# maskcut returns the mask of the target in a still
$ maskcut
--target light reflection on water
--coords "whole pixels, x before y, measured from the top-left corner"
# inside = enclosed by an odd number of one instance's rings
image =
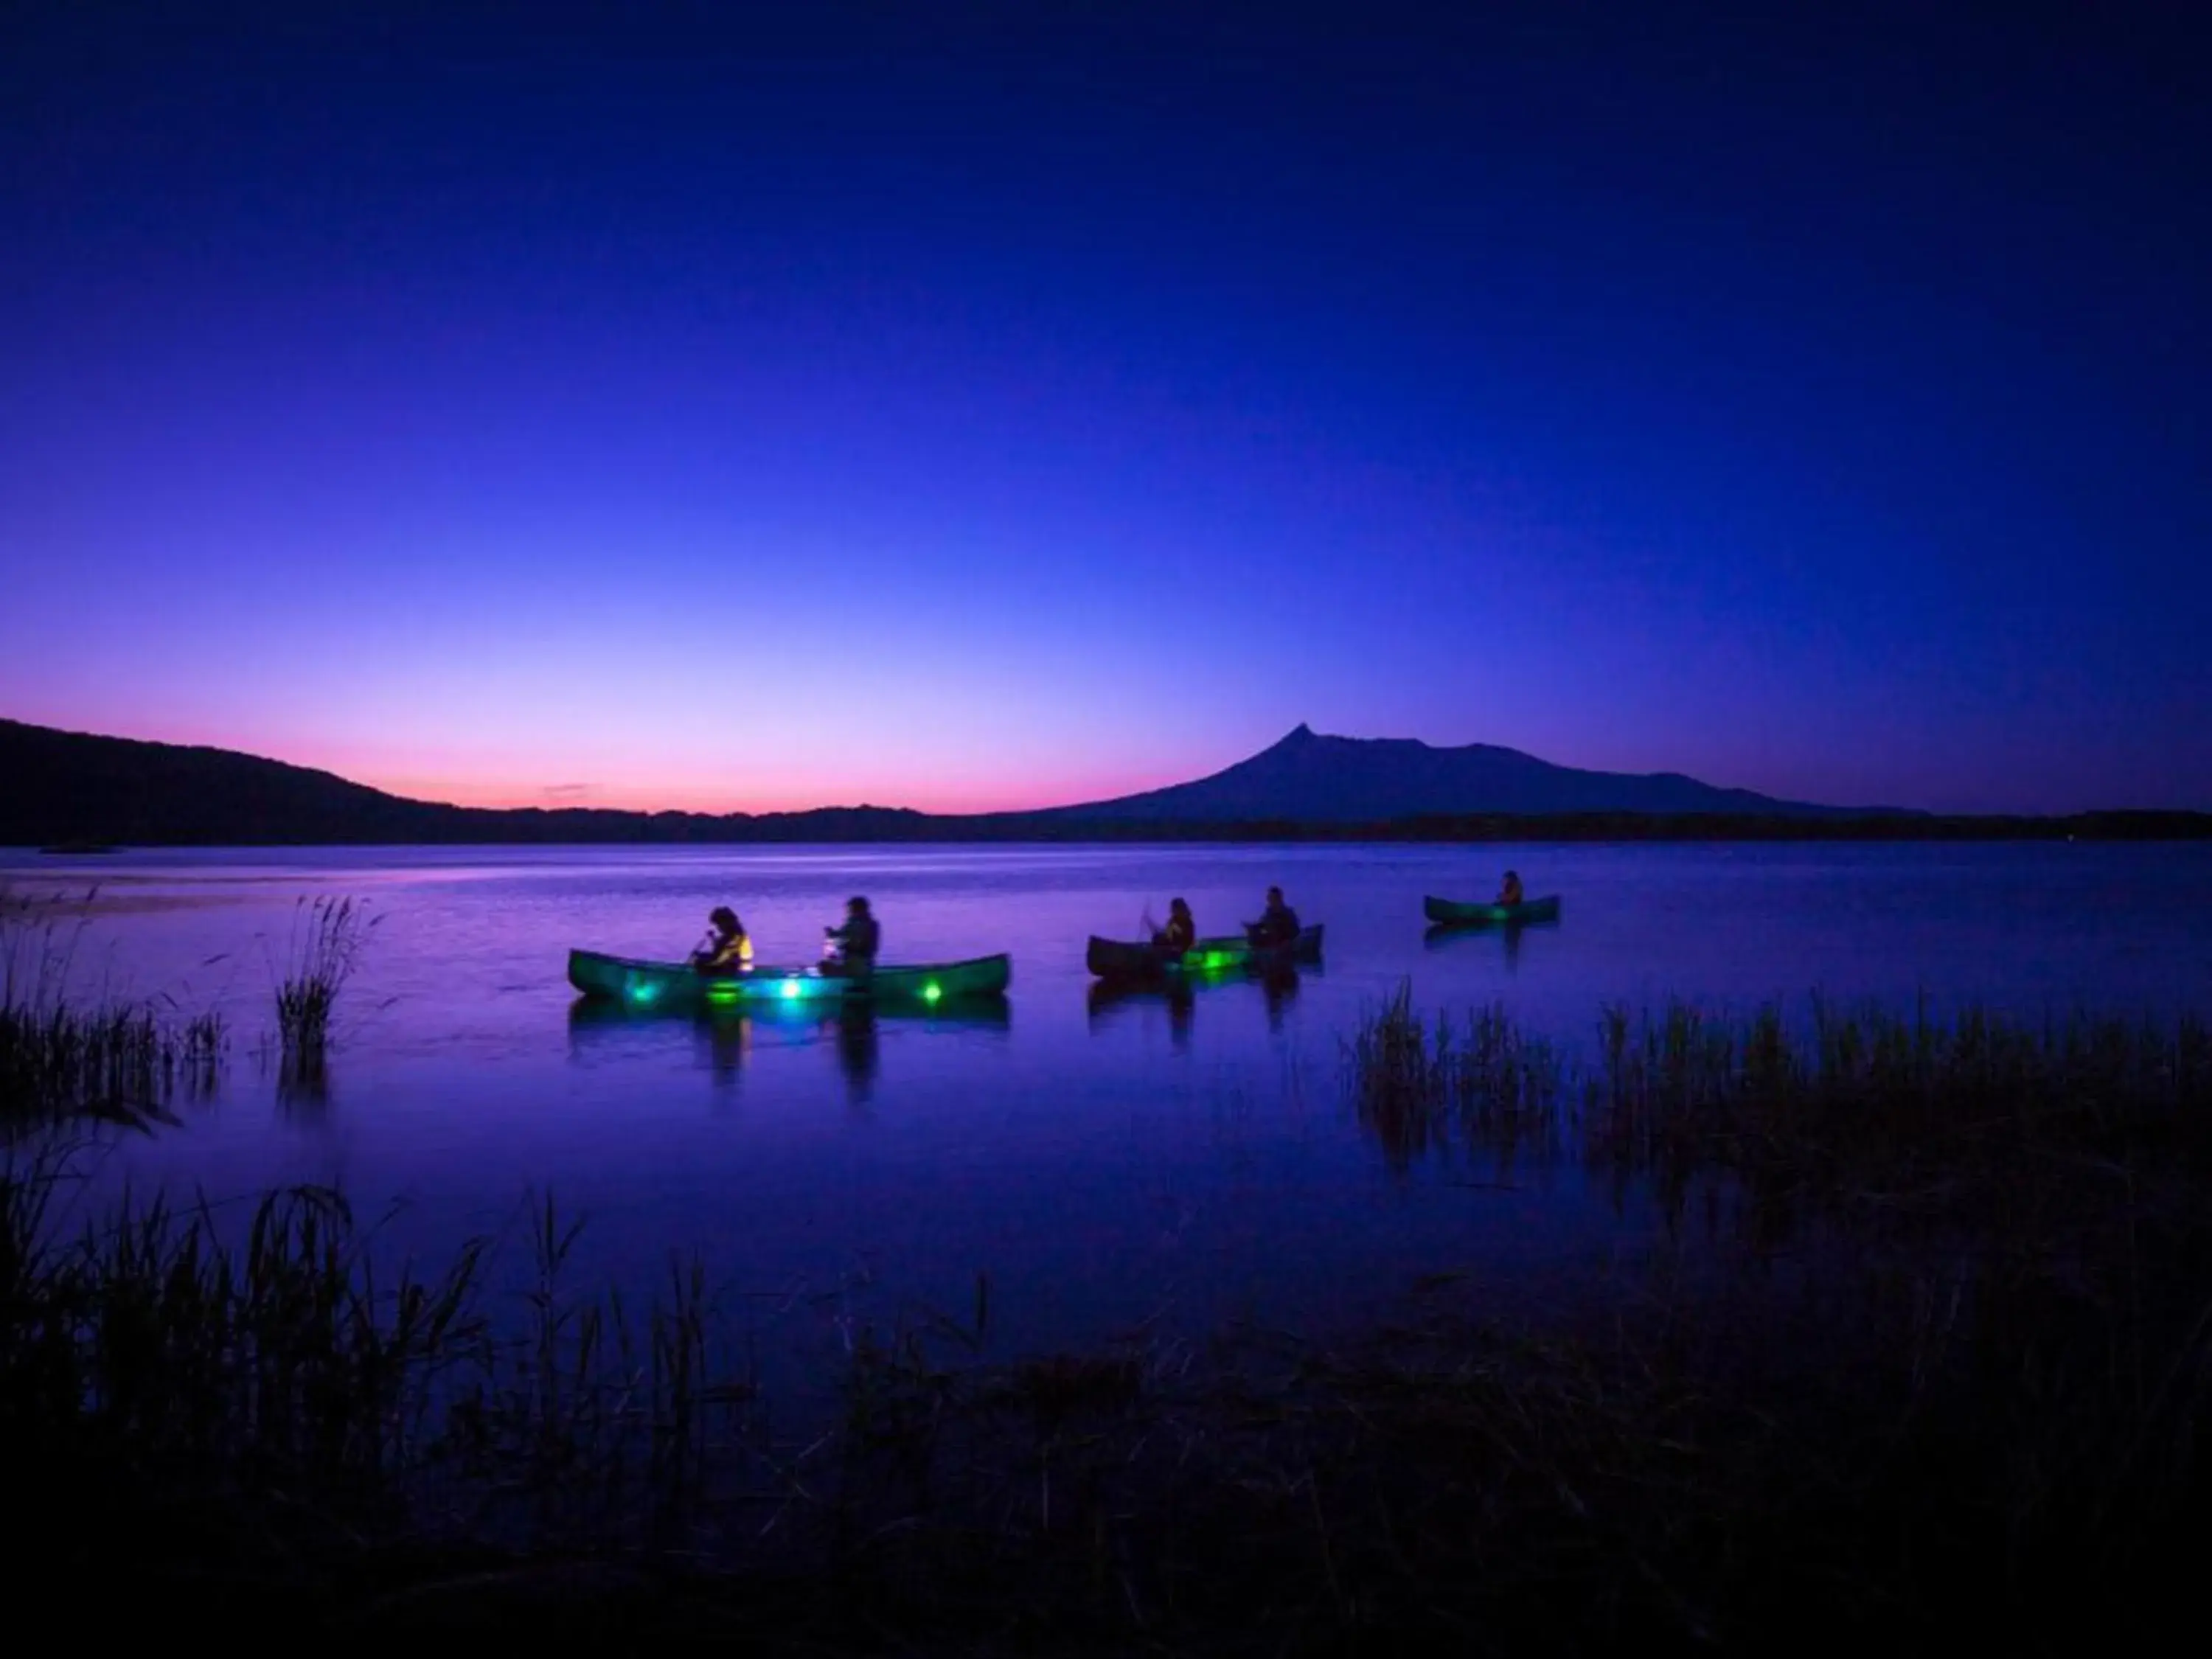
[[[130,854],[92,861],[0,856],[15,889],[101,887],[71,942],[70,976],[84,990],[227,1009],[238,1036],[227,1086],[177,1130],[112,1154],[98,1184],[166,1182],[224,1196],[292,1180],[338,1180],[370,1212],[398,1200],[390,1245],[432,1257],[471,1231],[515,1225],[530,1191],[590,1216],[585,1266],[625,1285],[658,1280],[672,1249],[702,1252],[719,1283],[772,1300],[873,1277],[883,1297],[962,1307],[988,1271],[1000,1328],[1023,1342],[1081,1341],[1148,1320],[1308,1322],[1356,1312],[1420,1270],[1466,1266],[1500,1303],[1529,1299],[1638,1244],[1649,1222],[1569,1170],[1497,1172],[1451,1152],[1395,1159],[1361,1128],[1340,1092],[1340,1038],[1403,978],[1431,1008],[1501,1001],[1523,1022],[1571,1043],[1586,1038],[1602,1002],[1655,1006],[1674,994],[1739,1008],[1814,992],[1931,1006],[2212,1008],[2212,851],[2199,848],[2068,846],[446,849]],[[743,914],[764,961],[807,961],[852,891],[872,896],[894,961],[1012,953],[1013,982],[1003,1007],[872,1018],[610,1017],[576,1005],[562,975],[571,945],[642,957],[680,956],[724,901]],[[1273,985],[1234,978],[1176,998],[1102,990],[1082,966],[1089,933],[1130,937],[1185,896],[1206,933],[1233,928],[1273,881],[1329,938],[1326,964]],[[301,898],[359,895],[381,919],[343,1001],[329,1079],[288,1085],[256,1046]],[[1486,896],[1505,862],[1566,902],[1559,925],[1511,933],[1431,930],[1421,896]]]

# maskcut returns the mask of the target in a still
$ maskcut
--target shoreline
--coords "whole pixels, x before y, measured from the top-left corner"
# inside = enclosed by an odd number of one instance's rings
[[[2064,817],[1956,817],[1838,821],[1759,817],[1625,818],[1613,815],[1422,818],[1368,823],[1091,823],[1051,828],[951,820],[882,830],[809,833],[789,824],[756,832],[684,826],[654,834],[550,822],[536,809],[518,809],[518,823],[439,835],[380,835],[132,837],[95,854],[60,853],[28,841],[0,844],[0,851],[51,860],[30,868],[75,867],[86,859],[116,860],[140,852],[507,848],[780,848],[1060,846],[1300,845],[1801,844],[2184,844],[2212,841],[2212,813],[2162,811],[2093,813]]]

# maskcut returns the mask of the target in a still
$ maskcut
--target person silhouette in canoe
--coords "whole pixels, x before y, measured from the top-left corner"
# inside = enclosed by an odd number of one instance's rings
[[[1524,897],[1522,879],[1516,872],[1509,869],[1504,874],[1495,902],[1499,906],[1514,907],[1522,904]]]
[[[1286,904],[1280,886],[1272,886],[1267,890],[1266,906],[1259,921],[1247,925],[1248,938],[1253,945],[1262,948],[1285,947],[1294,942],[1301,929],[1296,912]]]
[[[1194,917],[1186,900],[1178,896],[1171,901],[1166,926],[1153,934],[1152,943],[1156,951],[1164,960],[1174,961],[1194,946],[1197,938]]]
[[[823,930],[831,951],[822,965],[821,973],[830,975],[864,978],[872,974],[880,945],[880,928],[866,897],[855,896],[848,900],[846,921],[842,925]]]
[[[721,905],[710,912],[708,933],[690,957],[691,964],[702,974],[726,975],[749,972],[753,965],[753,945],[738,915],[728,907]]]

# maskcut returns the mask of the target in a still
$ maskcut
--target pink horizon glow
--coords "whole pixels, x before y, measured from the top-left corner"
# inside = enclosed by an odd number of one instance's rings
[[[1140,769],[1124,759],[1091,770],[1033,763],[1029,745],[1014,746],[990,759],[948,765],[941,755],[901,753],[867,760],[830,754],[776,766],[772,779],[747,775],[744,763],[712,753],[680,762],[663,748],[589,744],[326,740],[273,725],[232,731],[198,720],[70,720],[35,707],[5,711],[9,717],[96,736],[228,751],[328,774],[346,781],[416,801],[491,810],[586,808],[642,812],[768,813],[866,805],[949,815],[1024,811],[1106,799],[1188,781],[1243,758],[1241,754],[1185,758],[1164,750],[1156,764]]]
[[[866,806],[951,815],[1024,811],[1108,799],[1188,781],[1188,777],[1161,775],[1062,781],[1014,788],[996,783],[922,793],[858,784],[821,796],[788,790],[743,792],[645,781],[586,786],[541,785],[512,779],[459,781],[441,775],[386,773],[357,775],[338,772],[349,781],[413,800],[489,810],[582,808],[641,812],[679,811],[717,815],[741,812],[754,815]]]

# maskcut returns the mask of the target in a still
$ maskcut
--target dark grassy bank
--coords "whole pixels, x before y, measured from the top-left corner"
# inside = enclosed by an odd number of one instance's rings
[[[2194,1592],[2195,1540],[2212,1507],[2199,1444],[2212,1368],[2212,1041],[2197,1024],[1928,1022],[1855,1010],[1720,1020],[1686,1007],[1601,1013],[1591,1060],[1572,1065],[1492,1009],[1440,1024],[1400,998],[1347,1041],[1346,1103],[1395,1159],[1554,1160],[1656,1186],[1679,1233],[1722,1246],[1725,1272],[1678,1279],[1665,1246],[1602,1319],[1533,1330],[1490,1323],[1456,1264],[1376,1292],[1372,1325],[1346,1336],[1231,1331],[1200,1347],[1158,1341],[1024,1362],[992,1361],[988,1280],[957,1314],[848,1333],[835,1423],[792,1432],[754,1389],[743,1324],[681,1263],[651,1309],[565,1285],[574,1231],[542,1206],[526,1240],[483,1241],[429,1273],[392,1279],[339,1194],[274,1194],[250,1217],[150,1201],[59,1229],[65,1164],[18,1149],[0,1185],[0,1403],[18,1512],[42,1520],[16,1565],[95,1622],[118,1575],[137,1603],[294,1634],[467,1627],[616,1642],[712,1634],[787,1652],[1389,1652],[1405,1646],[1565,1653],[1629,1643],[1673,1652],[1875,1643],[1919,1651],[1968,1639],[2040,1651],[2158,1628]],[[512,1305],[489,1291],[495,1251],[527,1250],[536,1290]]]

